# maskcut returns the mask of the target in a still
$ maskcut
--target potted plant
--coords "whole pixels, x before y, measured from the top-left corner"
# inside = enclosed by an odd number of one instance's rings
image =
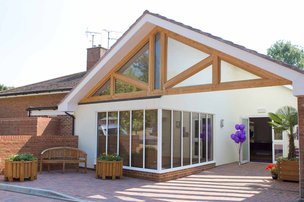
[[[25,154],[20,154],[14,155],[5,160],[4,176],[6,181],[12,181],[15,179],[17,179],[21,181],[24,181],[24,179],[28,179],[33,180],[37,179],[37,171],[38,167],[37,158],[35,158],[32,154],[28,154],[24,153]]]
[[[274,164],[269,164],[266,168],[266,170],[270,171],[270,172],[272,175],[272,179],[276,179],[274,180],[278,179],[278,169],[276,165]]]
[[[281,108],[275,113],[269,113],[269,116],[272,121],[270,122],[269,123],[277,133],[281,133],[285,131],[289,132],[288,133],[289,141],[289,146],[288,157],[286,158],[281,158],[277,160],[279,179],[283,180],[294,181],[299,181],[299,163],[297,158],[296,157],[294,140],[295,132],[295,127],[298,123],[298,117],[297,110],[294,108],[290,106],[285,106]]]
[[[119,155],[115,154],[111,154],[107,155],[108,154],[103,154],[98,157],[96,165],[96,178],[102,177],[102,179],[106,179],[106,177],[111,177],[112,179],[116,179],[116,177],[120,177],[121,179],[123,172],[123,163],[122,159]]]

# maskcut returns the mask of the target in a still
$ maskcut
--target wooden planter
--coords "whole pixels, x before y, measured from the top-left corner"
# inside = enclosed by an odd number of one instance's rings
[[[290,181],[294,181],[298,182],[299,180],[299,161],[288,160],[286,161],[281,161],[278,163],[279,175],[279,179],[282,180]]]
[[[38,165],[37,160],[29,161],[17,161],[5,160],[5,164],[4,175],[6,181],[12,181],[15,179],[17,179],[21,181],[24,181],[24,179],[28,179],[33,180],[37,179],[37,175]]]
[[[102,179],[106,179],[106,177],[111,177],[112,179],[116,179],[116,177],[120,177],[121,179],[123,172],[123,161],[105,161],[97,160],[96,169],[96,178],[102,177]]]

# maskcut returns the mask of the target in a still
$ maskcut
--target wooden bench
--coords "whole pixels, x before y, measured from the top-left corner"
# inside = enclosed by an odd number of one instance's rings
[[[42,165],[44,164],[48,164],[48,171],[50,171],[50,164],[62,164],[62,171],[65,172],[65,165],[68,164],[78,164],[77,169],[78,172],[79,170],[79,163],[84,163],[85,168],[84,169],[85,174],[87,171],[87,155],[84,151],[77,149],[79,148],[65,147],[53,147],[55,148],[50,148],[45,150],[41,152],[40,165],[40,173],[42,170]]]

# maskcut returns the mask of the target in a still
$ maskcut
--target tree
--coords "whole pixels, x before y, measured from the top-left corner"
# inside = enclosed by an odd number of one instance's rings
[[[273,58],[274,59],[279,60],[286,63],[291,65],[296,66],[300,69],[304,69],[304,50],[302,47],[295,45],[291,44],[291,42],[289,41],[285,42],[285,41],[280,40],[276,42],[268,49],[267,50],[267,55]]]
[[[14,87],[9,87],[2,84],[0,84],[0,91],[8,90],[13,88]]]
[[[269,113],[269,116],[272,121],[268,123],[274,128],[275,132],[281,133],[284,131],[288,131],[289,140],[289,144],[288,159],[293,159],[297,156],[295,154],[294,135],[295,137],[294,130],[295,126],[298,124],[298,117],[297,110],[294,108],[290,106],[285,106],[281,108],[275,113]]]

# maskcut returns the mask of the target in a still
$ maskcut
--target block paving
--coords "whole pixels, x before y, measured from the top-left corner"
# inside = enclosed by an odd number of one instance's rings
[[[44,172],[38,175],[38,179],[34,181],[16,182],[10,183],[18,185],[52,190],[86,200],[93,201],[171,201],[179,202],[210,201],[274,201],[278,202],[299,201],[299,184],[292,182],[284,182],[272,179],[268,171],[265,170],[267,163],[249,163],[240,166],[236,163],[221,166],[196,174],[174,180],[163,182],[156,182],[133,178],[125,177],[121,179],[113,180],[106,180],[96,179],[94,171],[90,171],[86,174],[78,173],[72,169],[63,174],[59,171]],[[0,201],[57,201],[55,200],[9,192],[0,191]],[[0,176],[0,182],[8,183],[3,181],[3,176]]]

